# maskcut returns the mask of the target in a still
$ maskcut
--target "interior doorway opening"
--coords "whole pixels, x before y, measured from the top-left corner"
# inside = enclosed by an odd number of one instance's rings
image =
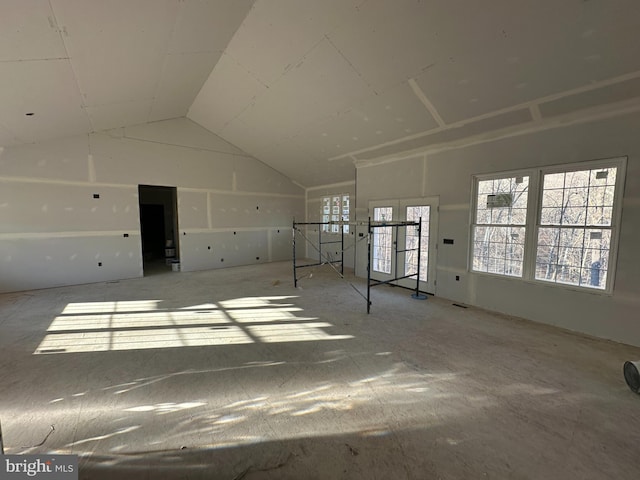
[[[144,276],[167,272],[178,268],[174,265],[179,265],[177,202],[177,187],[154,186],[148,185],[139,185],[138,189],[139,197],[140,220],[143,266]]]

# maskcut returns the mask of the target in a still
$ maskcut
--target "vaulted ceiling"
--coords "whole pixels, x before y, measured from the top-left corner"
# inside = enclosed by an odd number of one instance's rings
[[[307,187],[353,179],[354,162],[367,162],[561,125],[640,108],[640,3],[635,0],[494,0],[490,2],[419,0],[3,0],[0,6],[0,145],[13,145],[185,116]]]

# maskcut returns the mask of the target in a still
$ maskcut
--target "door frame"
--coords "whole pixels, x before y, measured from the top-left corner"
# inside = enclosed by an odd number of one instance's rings
[[[406,211],[407,207],[416,206],[430,206],[429,231],[429,240],[428,245],[421,245],[422,252],[428,254],[427,282],[419,281],[419,288],[420,291],[435,295],[437,283],[436,281],[438,244],[437,240],[439,204],[439,196],[433,196],[431,197],[419,197],[399,200],[399,212],[401,221],[406,221]],[[411,289],[415,288],[415,279],[404,279],[397,282],[401,286],[406,287]],[[402,267],[398,272],[404,272],[405,259],[404,254],[398,257],[402,262]],[[405,244],[404,231],[402,234],[403,238],[397,240]]]
[[[374,208],[392,208],[392,218],[388,221],[397,221],[398,209],[398,200],[374,200],[369,202],[369,214],[372,221],[374,221]],[[370,277],[373,280],[384,282],[395,278],[395,261],[393,253],[394,249],[392,248],[391,253],[390,274],[373,270],[373,258],[368,259],[369,268],[371,268]],[[392,247],[397,240],[396,237],[396,229],[393,227],[387,227],[391,229],[392,235]],[[374,238],[368,239],[371,243],[372,251],[372,256],[375,248]]]
[[[429,233],[429,246],[422,245],[422,253],[426,252],[428,256],[428,263],[427,282],[419,281],[419,290],[434,295],[436,294],[437,280],[436,275],[437,269],[439,196],[431,196],[427,197],[416,197],[400,199],[378,200],[369,200],[369,213],[373,219],[373,209],[377,207],[392,207],[392,221],[406,221],[406,208],[412,206],[430,206]],[[372,279],[380,281],[387,281],[396,277],[396,270],[398,278],[404,275],[405,261],[405,252],[398,253],[398,266],[392,250],[391,261],[391,273],[373,272],[373,262],[369,259]],[[405,244],[405,228],[392,228],[393,235],[392,242],[400,242],[400,246]],[[396,285],[412,289],[415,289],[415,279],[406,278],[392,283]]]

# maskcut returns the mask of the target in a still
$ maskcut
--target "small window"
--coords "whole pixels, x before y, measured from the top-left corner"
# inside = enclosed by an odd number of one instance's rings
[[[323,224],[322,229],[323,232],[340,233],[340,226],[342,223],[343,233],[349,233],[349,225],[348,225],[350,212],[349,195],[343,194],[324,197],[322,199],[322,207],[321,216]]]
[[[342,195],[342,221],[346,223],[343,224],[343,233],[349,233],[349,224],[348,224],[350,216],[350,212],[349,195]]]

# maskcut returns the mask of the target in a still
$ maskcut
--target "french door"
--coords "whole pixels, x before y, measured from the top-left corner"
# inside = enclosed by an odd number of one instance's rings
[[[372,238],[371,278],[381,281],[388,281],[395,278],[409,276],[393,283],[414,289],[419,266],[420,290],[434,294],[436,283],[436,259],[438,197],[423,198],[382,201],[370,201],[369,212],[372,220],[380,222],[396,222],[400,221],[421,222],[420,255],[418,259],[418,230],[416,226],[399,227],[378,227],[373,229]]]

